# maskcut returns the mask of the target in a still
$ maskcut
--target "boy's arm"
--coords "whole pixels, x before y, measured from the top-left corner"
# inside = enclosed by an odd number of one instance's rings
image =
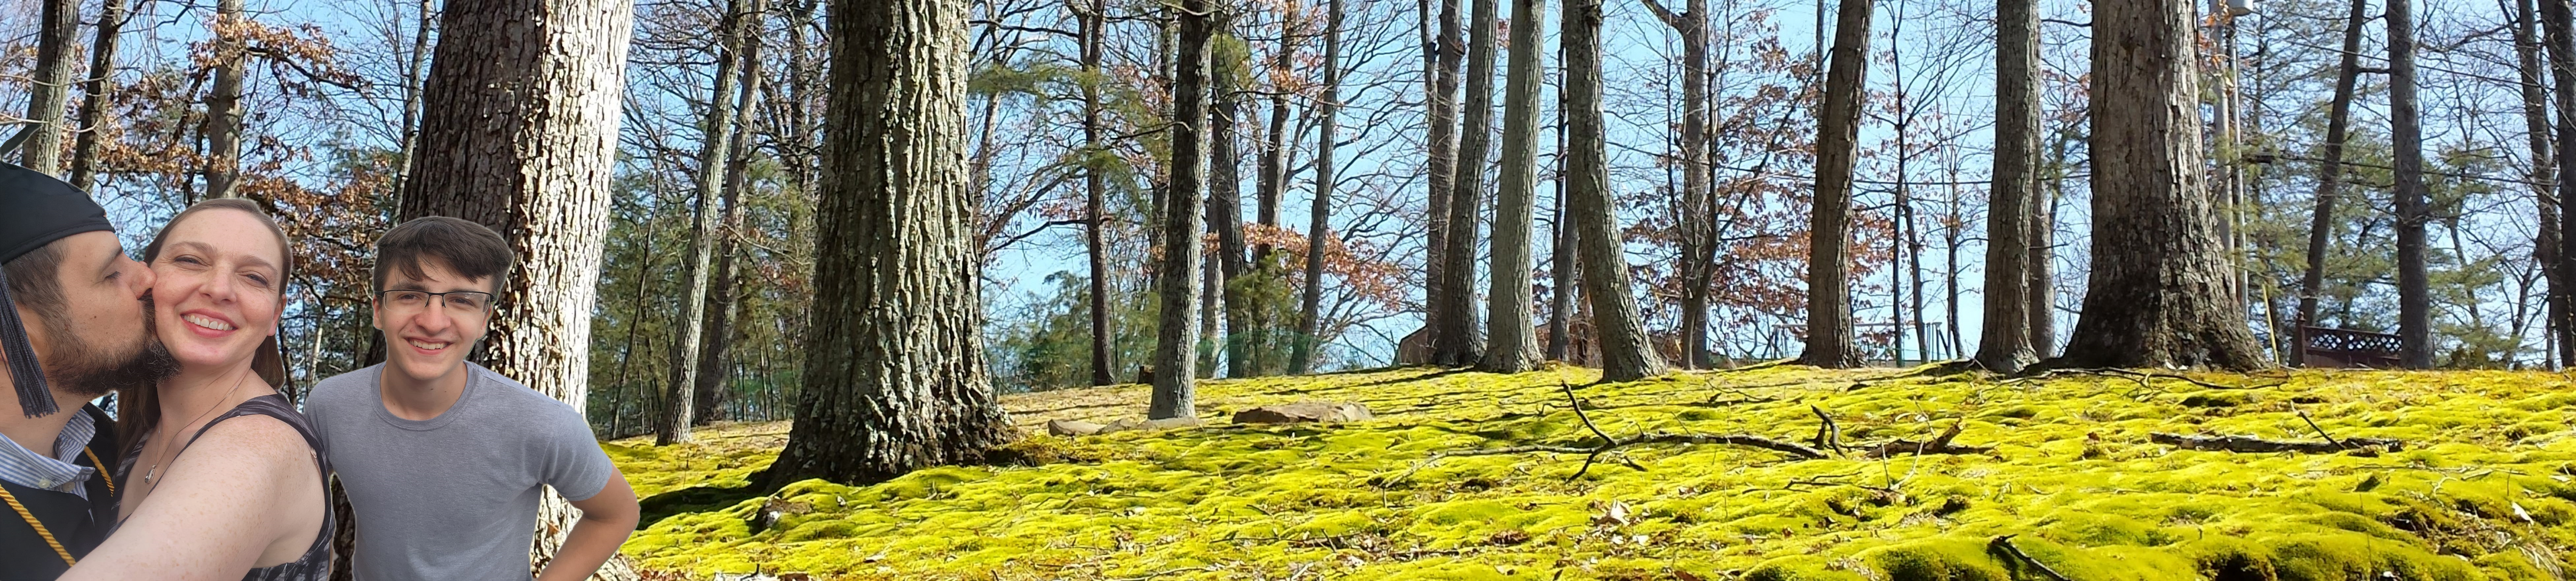
[[[640,510],[634,491],[621,473],[613,468],[606,485],[596,494],[586,499],[569,503],[582,512],[553,559],[537,577],[537,581],[579,581],[589,577],[612,556],[635,529],[640,518]]]

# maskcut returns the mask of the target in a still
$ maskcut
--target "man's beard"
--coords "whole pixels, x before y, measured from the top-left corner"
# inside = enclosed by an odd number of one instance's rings
[[[92,399],[117,389],[146,387],[177,374],[181,367],[157,335],[156,307],[148,295],[143,299],[145,310],[143,336],[120,353],[92,344],[71,329],[65,328],[50,329],[52,335],[67,338],[43,360],[43,366],[54,389],[83,399]]]

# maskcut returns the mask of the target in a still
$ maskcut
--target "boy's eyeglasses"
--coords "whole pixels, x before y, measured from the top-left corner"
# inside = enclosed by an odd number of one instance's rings
[[[379,292],[379,299],[391,310],[401,313],[414,313],[426,308],[433,299],[440,301],[450,314],[457,317],[480,318],[487,316],[493,310],[495,298],[492,293],[477,291],[453,291],[436,293],[414,290],[390,290]]]

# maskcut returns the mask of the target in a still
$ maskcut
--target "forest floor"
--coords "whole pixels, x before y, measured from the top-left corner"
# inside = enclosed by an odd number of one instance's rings
[[[727,424],[699,432],[698,443],[655,448],[647,438],[604,444],[646,501],[646,521],[623,551],[655,577],[701,579],[752,573],[819,579],[1583,579],[1916,581],[1921,580],[2558,580],[2576,566],[2576,380],[2542,372],[2064,373],[2014,381],[1917,369],[1822,370],[1782,365],[1595,385],[1597,371],[1567,367],[1509,376],[1419,368],[1200,383],[1197,402],[1207,427],[1062,438],[1043,435],[1047,419],[1112,420],[1142,415],[1148,390],[1132,385],[1009,396],[1003,402],[1030,437],[1009,449],[1022,466],[932,468],[868,487],[807,480],[776,490],[749,490],[744,479],[773,460],[787,423]],[[1379,419],[1336,425],[1230,425],[1231,411],[1308,399],[1365,403]],[[2305,449],[2273,452],[2206,450],[2170,437],[2250,436]]]

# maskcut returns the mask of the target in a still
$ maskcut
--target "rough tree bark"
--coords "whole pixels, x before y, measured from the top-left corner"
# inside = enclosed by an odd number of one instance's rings
[[[2049,155],[2042,164],[2047,170],[2049,185],[2046,192],[2038,192],[2030,201],[2031,236],[2027,290],[2029,305],[2027,309],[2030,340],[2036,356],[2044,360],[2054,356],[2058,345],[2055,314],[2057,293],[2054,272],[2054,240],[2056,233],[2055,216],[2065,188],[2066,173],[2065,154],[2072,137],[2062,134],[2055,139]]]
[[[1601,51],[1602,0],[1565,0],[1562,22],[1566,28],[1562,34],[1564,77],[1562,89],[1568,146],[1564,152],[1570,218],[1576,228],[1582,263],[1580,267],[1594,317],[1594,326],[1603,355],[1603,381],[1628,381],[1665,374],[1667,368],[1648,340],[1629,281],[1627,264],[1607,183],[1607,159],[1601,97]]]
[[[1278,204],[1286,187],[1289,158],[1289,119],[1288,90],[1275,84],[1271,88],[1271,114],[1266,131],[1258,186],[1256,190],[1256,222],[1265,227],[1278,227]],[[1292,75],[1296,61],[1295,33],[1297,26],[1297,7],[1283,4],[1280,11],[1279,43],[1271,65],[1272,79],[1286,78]],[[1267,242],[1255,246],[1252,254],[1253,262],[1263,264],[1273,249]],[[1264,334],[1273,331],[1263,328]]]
[[[817,228],[817,256],[804,377],[789,441],[763,479],[768,488],[811,477],[853,484],[879,482],[924,466],[970,462],[1011,437],[1010,423],[992,394],[980,333],[982,314],[976,271],[980,264],[973,240],[977,209],[966,181],[964,118],[969,45],[967,0],[831,0],[827,20],[833,44],[826,115],[824,178]]]
[[[2216,235],[2213,202],[2203,187],[2197,82],[2192,64],[2194,9],[2191,0],[2145,0],[2096,5],[2092,51],[2095,87],[2088,94],[2093,115],[2092,234],[2091,268],[2082,312],[2063,356],[2039,364],[2046,367],[2203,367],[2249,369],[2264,366],[2264,358],[2245,323],[2245,313],[2232,298],[2223,243]]]
[[[518,257],[501,300],[510,316],[494,321],[482,348],[484,365],[586,411],[590,322],[609,217],[608,203],[633,6],[625,2],[590,0],[459,0],[446,3],[434,56],[422,94],[425,105],[418,136],[420,154],[400,191],[397,216],[403,219],[434,215],[458,217],[491,226],[510,240]],[[531,571],[548,564],[578,511],[549,491],[541,502]],[[594,579],[626,579],[634,575],[622,559],[614,559]]]
[[[2551,70],[2553,107],[2556,113],[2555,182],[2557,198],[2563,201],[2576,193],[2576,8],[2567,0],[2540,0],[2539,8],[2547,59]],[[2567,235],[2576,231],[2576,212],[2567,212],[2563,205],[2559,213],[2561,238],[2557,253],[2558,267],[2564,276],[2576,277],[2576,236]],[[2576,365],[2576,298],[2570,298],[2570,308],[2561,315],[2569,317],[2558,322],[2562,365]]]
[[[1984,277],[1984,321],[1976,363],[1996,373],[2015,373],[2037,359],[2023,321],[2028,318],[2028,258],[2030,221],[2027,214],[2037,183],[2034,170],[2038,154],[2039,113],[2037,32],[2039,19],[2035,0],[2002,0],[1998,5],[1996,92],[1997,108],[1995,158],[1988,208],[1988,238]]]
[[[1203,200],[1205,158],[1204,147],[1207,62],[1206,49],[1210,34],[1208,0],[1183,0],[1179,12],[1179,31],[1172,100],[1170,187],[1163,204],[1161,257],[1156,269],[1159,318],[1149,419],[1194,418],[1195,351],[1198,313],[1193,307],[1199,293],[1201,257],[1199,229]]]
[[[683,289],[679,301],[680,310],[661,415],[656,426],[656,446],[691,441],[690,428],[696,401],[695,388],[704,337],[712,258],[720,208],[716,207],[718,197],[724,195],[735,115],[736,72],[740,53],[742,7],[737,0],[727,2],[720,26],[722,31],[716,52],[716,69],[707,109],[701,124],[699,163],[692,204],[692,225],[682,268]]]
[[[218,63],[214,70],[212,87],[205,100],[206,114],[201,130],[207,149],[204,159],[205,199],[235,197],[239,179],[240,151],[243,120],[240,103],[243,93],[243,65],[246,50],[239,27],[245,23],[242,0],[220,0],[215,11],[214,50]]]
[[[2334,227],[2332,215],[2339,198],[2345,172],[2343,162],[2354,96],[2356,92],[2363,27],[2368,18],[2366,0],[2353,0],[2346,21],[2335,93],[2330,105],[2327,131],[2317,171],[2317,189],[2306,249],[2307,263],[2303,272],[2298,309],[2300,326],[2317,326],[2326,257]]]
[[[1680,282],[1682,368],[1707,366],[1709,297],[1714,265],[1708,259],[1713,245],[1709,239],[1714,202],[1711,197],[1707,130],[1709,58],[1706,0],[1687,0],[1685,12],[1677,14],[1655,0],[1640,0],[1652,13],[1683,38],[1681,123],[1679,141],[1683,194],[1676,222],[1680,234],[1678,271]]]
[[[751,0],[737,32],[741,54],[740,81],[726,167],[726,181],[722,191],[723,209],[715,239],[715,271],[705,303],[707,317],[697,369],[694,377],[692,426],[730,418],[722,406],[726,399],[725,380],[731,367],[729,348],[733,341],[733,318],[739,308],[741,296],[736,277],[737,243],[743,218],[740,199],[747,184],[751,134],[755,112],[755,98],[762,91],[761,43],[762,20],[767,12],[766,0]]]
[[[69,182],[82,191],[92,191],[98,173],[102,145],[100,140],[108,106],[107,88],[111,86],[115,70],[114,65],[122,27],[127,19],[127,0],[103,0],[94,38],[90,65],[83,84],[83,96],[78,125],[81,130],[75,139],[73,157],[70,161]]]
[[[1440,0],[1440,10],[1434,37],[1425,40],[1426,63],[1430,68],[1425,81],[1429,84],[1428,113],[1427,207],[1425,249],[1425,323],[1422,331],[1436,341],[1440,328],[1438,316],[1452,299],[1441,286],[1446,282],[1446,238],[1451,213],[1450,198],[1456,166],[1459,75],[1463,46],[1459,0]],[[1424,19],[1431,19],[1426,2]]]
[[[2431,304],[2426,256],[2426,224],[2430,215],[2423,172],[2422,134],[2417,90],[2412,7],[2410,0],[2386,0],[2390,70],[2391,117],[2397,223],[2399,308],[2400,364],[2412,370],[2432,367]]]
[[[1324,32],[1323,85],[1318,105],[1319,117],[1314,189],[1307,233],[1308,244],[1300,306],[1300,321],[1291,354],[1290,374],[1304,374],[1311,370],[1320,339],[1320,301],[1327,250],[1331,201],[1337,185],[1334,175],[1341,78],[1340,44],[1343,21],[1343,0],[1327,0],[1326,28]]]
[[[1486,343],[1475,308],[1479,303],[1474,298],[1476,244],[1482,238],[1480,218],[1485,184],[1483,180],[1492,134],[1493,79],[1495,75],[1497,0],[1471,0],[1473,9],[1468,27],[1466,92],[1450,194],[1448,230],[1444,237],[1442,286],[1446,301],[1435,305],[1444,309],[1436,316],[1441,325],[1433,341],[1433,362],[1447,367],[1477,364]]]
[[[37,23],[37,54],[30,85],[26,118],[34,123],[22,147],[19,165],[47,174],[60,175],[69,92],[78,59],[72,47],[77,38],[80,18],[80,2],[76,0],[42,0]]]
[[[1098,81],[1082,83],[1084,106],[1085,161],[1085,230],[1088,265],[1088,307],[1090,323],[1090,352],[1091,384],[1097,386],[1115,384],[1111,340],[1113,331],[1108,315],[1109,271],[1105,234],[1104,212],[1107,183],[1104,173],[1111,162],[1103,138],[1102,114],[1103,108]],[[1097,79],[1104,73],[1101,63],[1106,14],[1105,0],[1091,0],[1082,17],[1081,65],[1088,76]]]
[[[1248,270],[1242,224],[1238,121],[1241,100],[1238,92],[1247,76],[1248,63],[1237,58],[1221,63],[1212,62],[1216,85],[1212,97],[1209,124],[1212,140],[1209,150],[1210,192],[1206,219],[1218,242],[1215,284],[1203,291],[1219,295],[1222,304],[1225,332],[1223,341],[1228,377],[1244,377],[1248,375],[1252,335],[1246,332],[1250,319],[1245,300],[1231,285]],[[1224,12],[1216,26],[1220,34],[1232,37],[1234,29],[1232,12]],[[1213,366],[1209,366],[1202,374],[1214,373]]]
[[[1544,21],[1540,13],[1545,0],[1512,0],[1508,63],[1503,97],[1505,112],[1493,230],[1486,332],[1488,343],[1477,369],[1497,373],[1517,373],[1534,368],[1541,358],[1533,318],[1533,234],[1535,230],[1535,197],[1538,100],[1542,52],[1538,50]]]
[[[2552,339],[2543,343],[2566,349],[2560,324],[2564,319],[2570,295],[2557,255],[2561,245],[2560,208],[2553,194],[2555,172],[2552,167],[2552,136],[2545,85],[2547,73],[2542,68],[2537,30],[2537,17],[2533,0],[2517,0],[2514,34],[2522,93],[2527,138],[2533,165],[2527,177],[2533,190],[2539,224],[2534,252],[2548,286],[2544,310],[2544,331]],[[2564,361],[2563,353],[2552,353],[2543,358]]]
[[[1819,131],[1816,188],[1811,214],[1806,349],[1799,362],[1829,368],[1855,367],[1861,363],[1853,345],[1849,291],[1849,245],[1851,193],[1857,131],[1860,119],[1860,93],[1865,83],[1872,6],[1870,0],[1840,0],[1832,46]]]

